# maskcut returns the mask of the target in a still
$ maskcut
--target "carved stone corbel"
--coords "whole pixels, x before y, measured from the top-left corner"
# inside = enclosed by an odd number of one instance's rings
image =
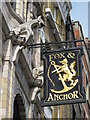
[[[33,70],[33,76],[35,79],[34,83],[33,84],[34,87],[42,87],[43,83],[43,78],[42,80],[43,72],[43,66],[39,66],[41,67],[35,68]]]
[[[44,25],[44,23],[42,19],[41,20],[41,16],[40,16],[36,19],[34,19],[30,21],[19,25],[11,30],[10,34],[12,42],[14,46],[13,51],[13,59],[11,60],[15,61],[18,53],[21,49],[26,48],[28,42],[32,42],[33,40],[33,28],[36,27],[43,27]]]

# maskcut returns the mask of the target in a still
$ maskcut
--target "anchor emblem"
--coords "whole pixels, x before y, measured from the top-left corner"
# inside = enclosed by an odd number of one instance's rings
[[[68,92],[70,90],[75,87],[78,82],[78,79],[73,80],[75,79],[72,78],[76,76],[76,71],[74,69],[76,63],[74,60],[70,65],[70,70],[68,66],[68,61],[66,57],[65,59],[64,59],[61,61],[59,61],[60,65],[56,65],[55,62],[56,61],[51,61],[50,65],[48,69],[48,77],[52,85],[55,86],[55,85],[51,78],[50,77],[50,70],[51,66],[54,67],[54,71],[53,69],[52,74],[55,73],[58,75],[58,80],[60,80],[63,86],[63,90],[59,90],[49,89],[54,93],[61,93]],[[66,81],[70,83],[70,86],[67,86]],[[62,73],[64,74],[61,74]]]

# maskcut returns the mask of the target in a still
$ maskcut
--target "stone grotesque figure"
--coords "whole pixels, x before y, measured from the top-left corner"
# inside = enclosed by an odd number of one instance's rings
[[[16,59],[16,57],[19,51],[20,50],[27,47],[27,43],[30,43],[28,42],[32,43],[33,39],[33,28],[36,27],[40,27],[40,28],[44,26],[44,22],[43,21],[41,18],[41,16],[40,16],[36,19],[34,19],[28,22],[26,22],[17,26],[10,31],[11,39],[14,46],[13,51],[13,57],[12,61],[15,61]]]
[[[40,16],[36,19],[34,19],[28,22],[26,22],[17,26],[11,30],[13,31],[9,32],[11,33],[12,43],[15,45],[23,46],[26,47],[27,43],[31,40],[33,39],[33,29],[32,31],[33,28],[38,26],[39,27],[45,26],[44,25],[44,23],[42,19],[41,20],[41,16]]]

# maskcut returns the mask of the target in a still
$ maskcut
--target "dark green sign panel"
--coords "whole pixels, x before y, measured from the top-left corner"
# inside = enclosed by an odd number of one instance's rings
[[[82,79],[82,63],[81,58],[82,50],[80,49],[67,49],[69,50],[55,51],[43,52],[42,55],[42,59],[44,62],[44,97],[42,99],[41,106],[59,105],[64,104],[85,102],[85,94],[83,90]]]

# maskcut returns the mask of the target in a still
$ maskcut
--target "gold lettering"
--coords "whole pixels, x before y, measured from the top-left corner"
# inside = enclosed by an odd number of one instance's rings
[[[64,95],[61,95],[63,94],[59,95],[59,100],[64,100],[60,97]]]
[[[47,101],[53,101],[53,97],[51,93],[49,93],[49,97]]]
[[[54,59],[65,58],[65,53],[60,53],[58,54],[53,54],[49,55],[49,62],[51,62],[53,58]],[[69,52],[67,56],[69,58],[70,58],[74,59],[75,55],[75,53]]]
[[[64,54],[66,53],[61,53],[60,56],[60,58],[65,58]]]
[[[73,98],[73,94],[71,93],[69,93],[68,96],[69,99],[72,99]]]
[[[51,62],[53,58],[53,55],[49,55],[49,62]]]
[[[54,100],[58,100],[58,95],[56,94],[54,94]]]
[[[77,98],[79,98],[78,95],[78,91],[74,91],[73,93],[65,94],[53,94],[53,96],[50,92],[49,95],[47,102],[48,101],[56,101],[60,100],[60,101],[64,100],[68,100],[69,98],[69,100]]]
[[[68,53],[67,57],[69,58],[73,58],[74,60],[75,54],[70,52],[71,53]]]
[[[65,94],[66,98],[67,100],[68,98],[68,94]]]
[[[63,100],[65,100],[65,93],[63,96]]]
[[[77,94],[78,94],[78,91],[74,91],[73,94],[74,97],[72,98],[79,98]]]
[[[54,57],[56,59],[60,58],[59,57],[59,54],[55,54]]]

